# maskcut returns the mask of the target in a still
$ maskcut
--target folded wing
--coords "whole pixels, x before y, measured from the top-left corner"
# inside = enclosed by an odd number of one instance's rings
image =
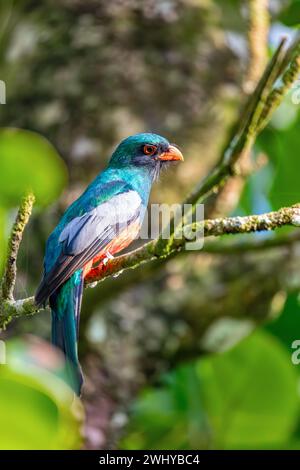
[[[105,248],[111,241],[115,239],[132,224],[140,221],[142,210],[142,201],[138,193],[132,189],[118,194],[82,215],[71,220],[62,231],[58,240],[61,248],[59,256],[51,270],[45,274],[36,294],[36,301],[38,305],[45,303],[48,298],[77,270],[82,268],[102,251],[105,252]]]

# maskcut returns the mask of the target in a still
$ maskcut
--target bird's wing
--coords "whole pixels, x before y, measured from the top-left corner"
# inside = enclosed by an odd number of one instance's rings
[[[131,224],[134,222],[139,221],[142,208],[142,199],[136,191],[129,189],[118,194],[82,215],[71,220],[62,231],[58,240],[61,247],[60,254],[54,265],[50,271],[46,273],[36,295],[36,302],[39,304],[45,303],[46,299],[77,270],[82,268],[90,261]]]

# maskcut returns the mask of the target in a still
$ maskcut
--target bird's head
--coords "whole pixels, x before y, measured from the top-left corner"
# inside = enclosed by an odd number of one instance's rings
[[[183,156],[179,149],[174,144],[170,144],[167,139],[159,135],[151,133],[141,133],[128,137],[121,142],[114,152],[111,158],[110,165],[118,167],[128,167],[132,166],[137,167],[145,167],[155,176],[159,173],[160,169],[168,163],[176,161],[183,161]]]

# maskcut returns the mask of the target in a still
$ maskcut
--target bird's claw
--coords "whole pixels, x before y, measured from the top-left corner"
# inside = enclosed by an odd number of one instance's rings
[[[105,267],[110,259],[114,259],[114,258],[113,254],[112,256],[110,252],[106,252],[105,257],[102,262]]]

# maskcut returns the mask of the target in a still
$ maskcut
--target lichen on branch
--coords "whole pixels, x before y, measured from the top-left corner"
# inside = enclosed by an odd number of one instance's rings
[[[291,207],[283,208],[277,211],[264,214],[241,217],[231,217],[215,219],[209,219],[196,223],[191,227],[193,231],[203,230],[204,237],[217,237],[229,234],[241,234],[266,230],[273,230],[285,226],[300,226],[300,204]],[[106,265],[92,269],[86,279],[86,287],[92,284],[94,285],[108,277],[120,274],[125,270],[136,268],[142,263],[149,262],[154,259],[166,259],[175,253],[180,252],[185,250],[186,242],[192,241],[184,237],[181,238],[173,238],[172,244],[167,253],[162,249],[158,239],[147,243],[143,246],[127,254],[108,260]],[[35,304],[33,297],[15,301],[11,300],[2,301],[2,306],[0,320],[0,329],[2,328],[14,318],[31,315],[40,311]]]
[[[22,199],[15,221],[13,225],[8,243],[7,259],[6,261],[4,273],[1,285],[1,296],[3,300],[13,300],[13,295],[17,272],[17,265],[16,267],[18,253],[22,239],[24,230],[30,218],[35,199],[34,195],[30,192]]]
[[[248,4],[249,16],[248,39],[248,47],[249,51],[248,66],[246,74],[246,80],[244,86],[246,92],[248,93],[252,92],[256,84],[260,77],[266,62],[268,46],[268,37],[270,22],[270,16],[268,10],[269,4],[269,0],[249,0]]]

